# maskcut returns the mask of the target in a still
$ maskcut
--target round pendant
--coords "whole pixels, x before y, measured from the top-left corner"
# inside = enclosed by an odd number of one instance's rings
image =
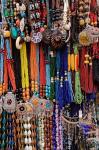
[[[8,92],[5,96],[4,99],[3,108],[8,112],[15,112],[16,108],[15,96],[12,92]]]
[[[18,105],[17,103],[16,112],[17,114],[20,119],[24,118],[23,117],[26,113],[26,108],[25,103],[19,103]]]
[[[42,34],[43,35],[43,39],[42,39],[44,43],[49,44],[50,44],[52,31],[50,29],[46,29]]]
[[[40,43],[42,39],[42,33],[40,32],[36,32],[38,33],[33,33],[32,36],[31,41],[35,43]]]

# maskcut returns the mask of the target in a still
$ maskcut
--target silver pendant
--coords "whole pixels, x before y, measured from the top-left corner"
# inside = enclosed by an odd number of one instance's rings
[[[6,111],[10,113],[11,111],[11,113],[15,112],[16,108],[15,96],[12,92],[8,92],[3,99],[3,107]]]

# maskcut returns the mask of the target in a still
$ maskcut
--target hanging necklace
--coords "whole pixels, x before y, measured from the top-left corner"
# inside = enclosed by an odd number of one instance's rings
[[[38,70],[37,57],[37,52],[35,52],[39,49],[37,49],[37,45],[35,43],[31,42],[31,46],[30,59],[30,67],[31,71],[30,69],[31,81],[31,89],[33,93],[38,93]]]
[[[22,47],[20,51],[21,65],[21,77],[22,83],[23,97],[24,100],[29,100],[29,95],[30,97],[29,90],[29,81],[28,68],[27,56],[26,45],[24,42],[22,45]]]
[[[38,144],[39,142],[39,146],[40,150],[44,150],[45,143],[44,138],[44,116],[42,115],[43,116],[39,116],[38,121],[38,130],[39,140]]]
[[[46,72],[45,59],[44,50],[42,49],[42,45],[40,48],[40,97],[44,97],[45,95],[46,79]]]
[[[2,134],[1,139],[1,149],[7,148],[6,147],[6,143],[7,145],[6,141],[7,143],[7,132],[6,134],[7,130],[6,128],[7,116],[6,111],[3,111],[2,114],[2,125],[1,130]]]
[[[0,52],[1,50],[0,55],[0,73],[1,71],[0,78],[0,95],[2,95],[3,89],[3,79],[4,69],[3,71],[4,63],[3,65],[4,61],[4,53],[3,55],[4,47],[4,40],[3,35],[1,35],[0,40],[1,40],[0,47]]]
[[[32,145],[31,133],[32,135],[31,128],[30,118],[27,118],[27,120],[25,120],[23,125],[24,127],[24,138],[25,136],[24,140],[25,146],[25,150],[32,150],[32,147],[31,143]]]

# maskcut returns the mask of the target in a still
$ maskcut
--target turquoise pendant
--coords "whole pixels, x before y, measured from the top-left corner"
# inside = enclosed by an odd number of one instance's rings
[[[18,35],[17,28],[15,27],[11,27],[11,37],[14,39],[16,39]]]

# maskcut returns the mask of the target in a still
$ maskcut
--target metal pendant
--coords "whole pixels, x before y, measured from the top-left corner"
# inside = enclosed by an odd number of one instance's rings
[[[42,39],[42,33],[40,32],[36,32],[38,33],[33,33],[32,36],[31,41],[34,43],[40,43]]]
[[[12,92],[8,92],[3,99],[3,107],[6,111],[10,113],[11,111],[11,113],[15,112],[16,108],[15,96]]]

